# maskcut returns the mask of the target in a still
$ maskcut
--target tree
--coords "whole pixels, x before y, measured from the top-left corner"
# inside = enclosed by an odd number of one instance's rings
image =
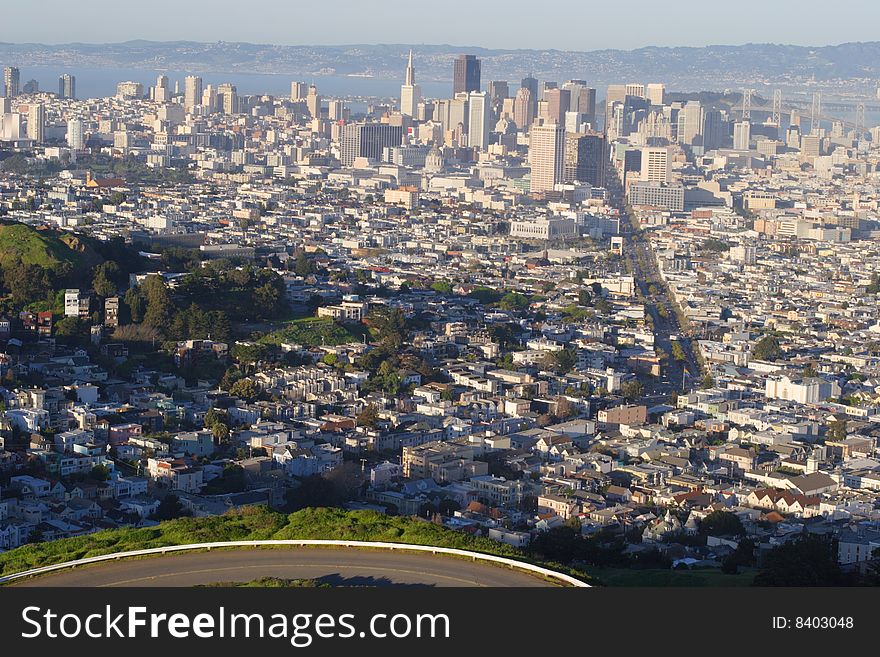
[[[317,272],[317,268],[314,262],[306,255],[305,251],[301,250],[297,252],[294,266],[294,270],[297,275],[304,277]]]
[[[621,384],[620,391],[623,396],[629,401],[633,401],[640,398],[644,392],[644,386],[638,379],[632,379]]]
[[[550,352],[546,358],[545,365],[554,371],[559,374],[566,374],[572,370],[577,363],[577,358],[576,353],[571,349],[565,348],[558,351]]]
[[[769,551],[763,559],[763,568],[755,577],[753,585],[758,586],[831,586],[843,584],[843,579],[838,560],[836,541],[823,535],[805,534]]]
[[[84,323],[77,317],[64,317],[55,324],[55,335],[58,337],[69,338],[81,335],[85,327]]]
[[[151,275],[146,278],[142,285],[144,296],[146,300],[146,310],[143,321],[147,325],[155,328],[160,331],[165,331],[170,324],[174,308],[165,281],[161,276]]]
[[[211,428],[212,434],[216,442],[223,443],[229,440],[230,436],[230,431],[227,425],[221,422],[216,422]]]
[[[104,464],[100,464],[93,467],[89,473],[89,477],[93,480],[101,482],[106,481],[110,478],[110,470]]]
[[[400,309],[381,306],[370,312],[367,318],[370,325],[373,329],[379,342],[384,346],[395,351],[399,349],[406,339],[407,335],[405,317]]]
[[[838,420],[836,419],[828,423],[827,428],[826,439],[834,441],[840,441],[845,439],[847,435],[847,420]]]
[[[760,339],[755,345],[752,351],[752,356],[757,360],[774,361],[782,357],[784,353],[780,346],[776,336],[769,335]]]
[[[230,389],[230,394],[248,400],[252,400],[256,398],[259,393],[259,389],[252,379],[248,378],[242,378],[235,382]]]
[[[118,290],[117,286],[114,280],[119,277],[120,270],[118,265],[112,261],[106,261],[96,267],[92,283],[92,286],[97,296],[104,298],[115,296]]]
[[[139,323],[143,321],[144,315],[146,308],[146,303],[144,298],[140,293],[137,288],[132,287],[127,290],[124,299],[124,301],[129,310],[130,317],[132,322]]]
[[[590,292],[585,288],[578,291],[578,304],[582,306],[587,306],[591,305],[592,301],[592,296]]]
[[[677,361],[685,361],[686,357],[685,352],[677,340],[672,343],[672,350],[671,348],[672,357]]]
[[[719,510],[710,513],[701,520],[700,527],[701,533],[715,535],[727,535],[740,536],[746,533],[740,518],[733,513]]]
[[[360,426],[372,428],[376,427],[379,419],[377,407],[373,404],[368,404],[361,412],[357,414],[356,419],[357,426]]]
[[[340,493],[334,483],[319,475],[312,475],[302,479],[298,487],[288,490],[285,496],[286,502],[285,511],[290,513],[311,507],[333,507],[342,502]]]
[[[190,511],[184,509],[178,497],[173,494],[167,494],[161,501],[156,511],[150,518],[161,521],[175,519],[181,517],[193,515]]]

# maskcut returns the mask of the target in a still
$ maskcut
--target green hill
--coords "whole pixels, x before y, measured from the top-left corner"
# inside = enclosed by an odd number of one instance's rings
[[[415,518],[383,515],[372,511],[346,511],[334,508],[309,508],[287,515],[261,507],[250,507],[240,511],[227,513],[221,516],[186,518],[163,522],[154,527],[114,529],[72,538],[26,545],[0,554],[0,574],[9,574],[33,568],[102,554],[191,543],[218,541],[282,539],[328,539],[395,542],[464,549],[529,561],[525,554],[505,544],[482,537],[475,537]]]
[[[103,261],[97,252],[84,240],[72,234],[63,234],[49,230],[38,230],[28,225],[15,223],[0,225],[0,267],[6,268],[20,263],[39,266],[54,272],[64,268],[68,265],[76,268],[93,267]]]

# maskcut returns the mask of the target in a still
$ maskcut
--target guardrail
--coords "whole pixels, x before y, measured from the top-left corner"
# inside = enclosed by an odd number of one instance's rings
[[[552,579],[572,587],[590,587],[590,585],[569,575],[546,568],[513,559],[459,549],[401,543],[307,539],[291,539],[287,540],[248,540],[177,545],[129,551],[91,557],[50,565],[0,577],[0,584],[68,568],[133,557],[146,556],[191,550],[210,550],[214,548],[263,547],[286,546],[290,547],[321,546],[380,549],[423,552],[450,555],[507,566]]]

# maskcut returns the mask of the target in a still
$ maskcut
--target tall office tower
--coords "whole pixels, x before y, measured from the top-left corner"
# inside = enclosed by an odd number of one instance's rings
[[[491,121],[491,114],[490,99],[487,92],[471,92],[469,95],[469,110],[468,143],[469,147],[475,147],[484,152],[488,148],[489,138],[489,134],[492,128]]]
[[[520,87],[523,88],[528,89],[530,93],[531,110],[531,116],[534,117],[537,115],[537,105],[539,98],[538,92],[539,90],[539,81],[530,74],[530,75],[522,79]]]
[[[36,103],[29,106],[27,132],[28,138],[33,140],[38,143],[42,143],[45,139],[45,110],[42,104]]]
[[[547,102],[546,116],[544,117],[546,121],[558,124],[564,124],[564,117],[570,103],[570,91],[557,88],[550,88],[545,91],[545,99]]]
[[[606,92],[604,126],[606,132],[615,130],[614,121],[614,103],[624,103],[627,95],[626,85],[618,84],[608,85]]]
[[[702,108],[699,101],[688,101],[679,113],[679,119],[678,140],[680,144],[695,145],[702,145],[701,133],[703,122]]]
[[[664,83],[649,83],[646,88],[646,96],[652,105],[664,105],[665,87]]]
[[[739,151],[745,151],[749,150],[750,136],[750,121],[739,121],[734,124],[734,140],[733,149]]]
[[[589,87],[582,87],[579,91],[576,108],[572,107],[578,112],[583,115],[586,122],[590,123],[593,129],[596,130],[596,89]],[[575,106],[575,99],[572,97],[572,105]]]
[[[563,125],[551,124],[536,125],[531,128],[529,140],[529,162],[531,169],[530,192],[545,192],[554,190],[555,185],[563,181],[564,163],[565,132]]]
[[[59,77],[59,87],[58,96],[61,98],[67,98],[76,99],[76,77],[70,74],[64,74]]]
[[[37,80],[31,79],[24,84],[22,88],[22,92],[27,95],[35,94],[39,93],[39,84]]]
[[[5,96],[0,96],[0,117],[5,114],[10,114],[12,110],[11,109],[11,99]]]
[[[491,81],[488,86],[489,103],[497,115],[499,113],[504,100],[509,97],[509,86],[507,81]]]
[[[629,83],[625,85],[626,95],[633,96],[641,98],[646,98],[646,92],[644,84],[636,83]]]
[[[445,133],[449,128],[449,110],[451,101],[447,99],[437,99],[434,110],[433,120],[441,125],[441,131]]]
[[[236,86],[229,83],[224,83],[218,86],[217,94],[219,106],[225,114],[235,114],[239,113],[239,99]]]
[[[321,110],[321,98],[318,94],[317,87],[314,85],[310,85],[307,93],[306,100],[308,111],[312,118],[319,118]]]
[[[67,124],[67,135],[66,137],[68,145],[72,150],[83,150],[85,143],[83,122],[78,119],[70,119]]]
[[[334,121],[343,120],[345,113],[344,101],[335,99],[328,102],[328,116],[329,120]]]
[[[170,102],[171,98],[171,91],[169,87],[169,80],[167,76],[161,73],[157,78],[156,84],[153,91],[153,101],[163,103]]]
[[[295,102],[305,101],[308,93],[308,86],[305,82],[293,81],[291,83],[290,101]]]
[[[565,140],[563,178],[566,182],[580,181],[588,183],[594,186],[600,187],[604,186],[606,153],[605,138],[601,133],[595,132],[588,133],[566,133]]]
[[[561,89],[569,93],[569,104],[565,111],[579,112],[579,101],[581,91],[586,88],[586,81],[582,80],[576,80],[572,79],[567,81],[561,85]]]
[[[453,95],[464,92],[467,93],[480,90],[481,63],[474,55],[463,55],[458,56],[454,62],[454,68]]]
[[[455,131],[460,124],[462,127],[462,132],[467,135],[469,120],[469,113],[468,108],[469,94],[462,92],[456,94],[454,98],[449,102],[449,110],[447,131]]]
[[[200,104],[204,108],[210,113],[217,111],[218,107],[218,99],[217,92],[213,85],[209,84],[204,89],[201,95]],[[197,106],[200,103],[196,103]]]
[[[398,146],[402,143],[403,135],[402,126],[395,126],[379,123],[351,123],[343,126],[340,141],[340,161],[343,166],[351,166],[356,158],[363,157],[376,161],[381,161],[384,149]]]
[[[655,181],[665,183],[671,182],[671,159],[668,147],[652,147],[641,149],[641,164],[640,181]]]
[[[194,107],[202,103],[203,97],[203,82],[200,76],[186,76],[184,83],[184,107],[186,111],[191,112]]]
[[[723,147],[727,139],[728,130],[728,126],[721,111],[716,109],[707,109],[704,113],[702,135],[703,133],[703,146],[706,151]]]
[[[11,98],[20,94],[20,72],[18,68],[14,67],[6,67],[4,70],[4,95]]]
[[[400,106],[402,115],[406,116],[415,117],[418,105],[421,100],[421,87],[415,83],[415,74],[412,50],[410,50],[405,77],[405,81],[401,88]]]

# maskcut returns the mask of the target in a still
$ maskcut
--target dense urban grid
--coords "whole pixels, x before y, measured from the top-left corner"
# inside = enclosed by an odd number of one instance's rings
[[[757,584],[856,583],[876,577],[874,552],[880,545],[880,318],[879,127],[867,128],[863,102],[852,122],[826,115],[818,90],[809,106],[787,104],[780,91],[761,101],[754,89],[676,93],[660,83],[611,84],[598,95],[586,80],[486,82],[479,57],[463,54],[455,60],[450,98],[424,98],[417,80],[418,51],[402,60],[399,99],[323,98],[316,85],[293,81],[289,97],[239,95],[233,80],[215,87],[195,77],[119,83],[115,97],[79,99],[74,75],[63,75],[51,93],[6,67],[0,116],[0,550],[119,527],[142,527],[182,516],[213,516],[259,504],[287,512],[309,507],[343,507],[417,518],[574,566],[708,572]]]

